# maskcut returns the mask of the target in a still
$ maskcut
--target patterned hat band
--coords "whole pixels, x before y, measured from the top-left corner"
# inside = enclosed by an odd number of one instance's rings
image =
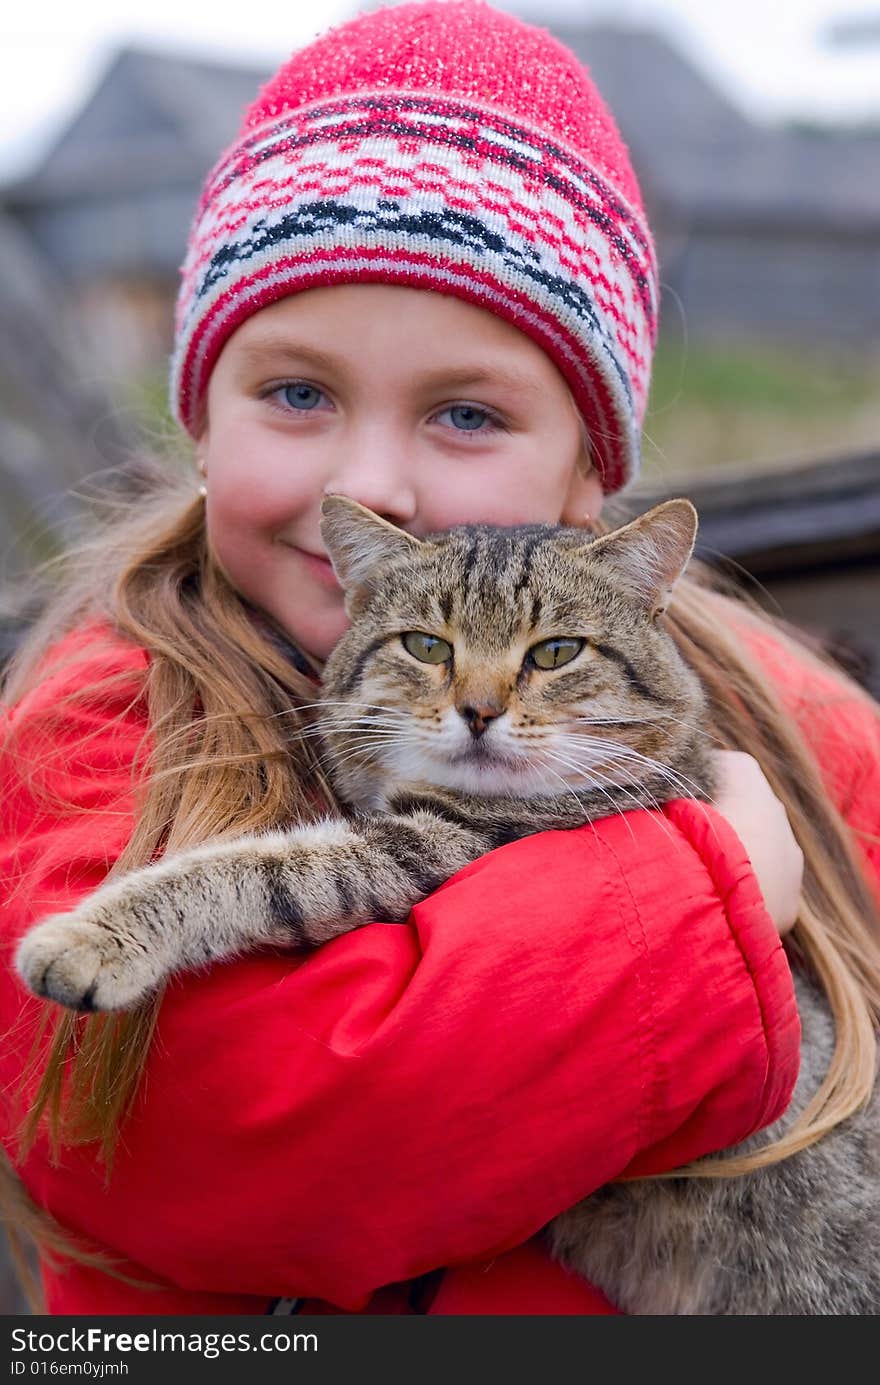
[[[191,432],[197,432],[209,376],[224,344],[236,327],[260,308],[299,290],[340,283],[373,282],[408,285],[466,299],[515,325],[549,355],[567,382],[589,431],[591,448],[607,493],[623,487],[638,471],[640,427],[646,401],[657,314],[656,265],[644,214],[569,148],[492,110],[467,102],[385,89],[292,109],[248,132],[220,161],[206,184],[189,244],[178,307],[171,391],[177,418]]]

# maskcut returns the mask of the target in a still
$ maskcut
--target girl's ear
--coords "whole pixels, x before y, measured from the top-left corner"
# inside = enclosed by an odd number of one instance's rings
[[[342,587],[349,597],[362,590],[371,588],[378,573],[392,560],[413,554],[423,547],[420,541],[389,523],[365,507],[345,496],[333,495],[325,498],[322,504],[321,534],[329,557]]]
[[[593,542],[586,551],[592,559],[599,558],[613,569],[613,581],[655,618],[666,610],[674,587],[686,568],[694,547],[698,523],[697,511],[687,499],[675,499],[660,504],[625,526]]]

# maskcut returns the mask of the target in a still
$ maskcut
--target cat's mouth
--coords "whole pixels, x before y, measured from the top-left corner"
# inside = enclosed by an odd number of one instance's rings
[[[451,763],[458,764],[490,766],[509,769],[522,768],[522,762],[520,758],[504,752],[488,743],[482,738],[475,741],[451,759]]]

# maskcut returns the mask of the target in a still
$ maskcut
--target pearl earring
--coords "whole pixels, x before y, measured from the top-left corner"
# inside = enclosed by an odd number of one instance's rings
[[[198,487],[198,494],[200,498],[205,499],[207,496],[207,487],[203,484]]]

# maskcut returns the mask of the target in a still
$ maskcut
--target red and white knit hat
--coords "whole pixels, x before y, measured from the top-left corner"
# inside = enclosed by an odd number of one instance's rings
[[[224,343],[245,318],[277,299],[315,286],[362,281],[410,285],[464,298],[508,320],[542,347],[565,377],[589,429],[594,455],[606,492],[617,491],[635,477],[655,336],[658,293],[655,254],[635,178],[617,128],[586,71],[570,51],[548,34],[475,0],[425,0],[361,15],[297,52],[264,88],[246,115],[239,137],[209,175],[191,232],[177,309],[171,390],[175,415],[191,433],[198,429],[208,379]]]

